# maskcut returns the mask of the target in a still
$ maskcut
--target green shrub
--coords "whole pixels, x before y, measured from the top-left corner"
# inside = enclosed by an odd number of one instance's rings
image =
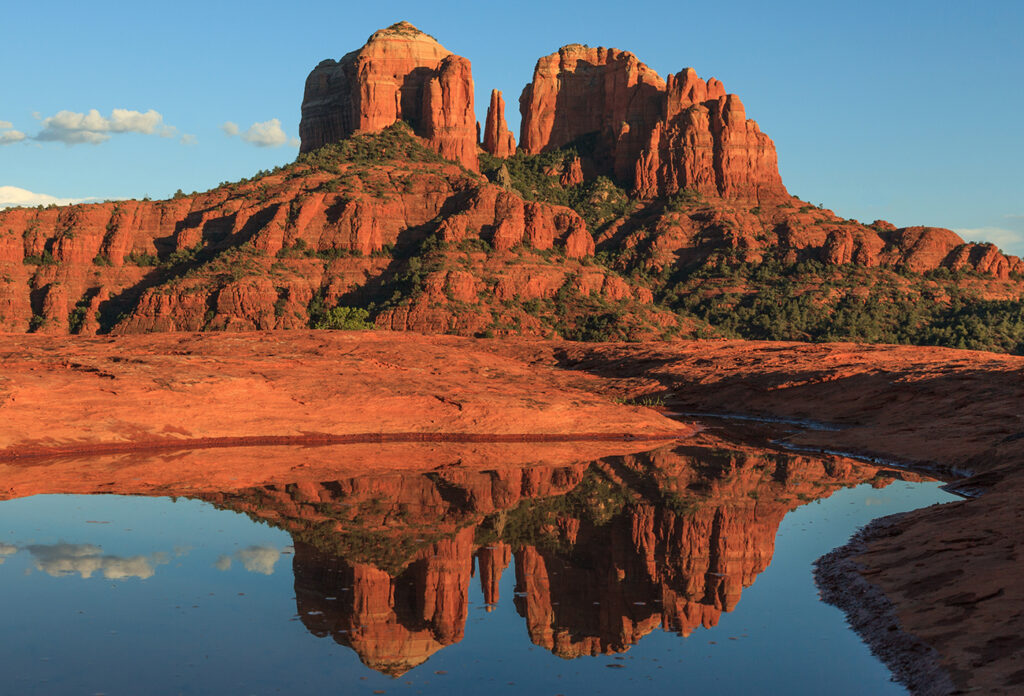
[[[367,330],[374,329],[375,325],[369,321],[369,313],[366,309],[342,306],[338,306],[325,311],[313,321],[312,328],[317,329],[342,330]]]

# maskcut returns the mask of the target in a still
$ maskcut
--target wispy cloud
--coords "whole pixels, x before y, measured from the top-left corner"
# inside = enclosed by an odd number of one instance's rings
[[[258,147],[278,147],[286,144],[292,147],[298,147],[299,143],[298,139],[288,137],[282,129],[280,120],[275,117],[267,121],[254,123],[247,129],[242,131],[236,123],[228,121],[221,125],[222,131],[229,137],[239,136],[243,141]]]
[[[183,134],[180,139],[180,143],[184,145],[190,145],[188,146],[196,145],[198,141],[196,136],[192,134]]]
[[[164,124],[162,115],[156,111],[151,109],[144,113],[135,110],[113,109],[109,117],[105,117],[94,108],[85,113],[81,113],[63,110],[52,116],[41,119],[42,130],[34,136],[34,140],[62,142],[67,145],[86,144],[98,144],[108,141],[114,134],[133,133],[152,135],[168,138],[176,136],[177,128]]]
[[[10,186],[0,186],[0,209],[19,206],[32,207],[40,205],[68,205],[96,199],[84,198],[61,198],[46,194],[33,192],[26,189]]]
[[[990,226],[975,228],[962,228],[953,230],[967,241],[993,242],[1005,252],[1017,255],[1024,255],[1024,231],[1013,230],[999,227]]]

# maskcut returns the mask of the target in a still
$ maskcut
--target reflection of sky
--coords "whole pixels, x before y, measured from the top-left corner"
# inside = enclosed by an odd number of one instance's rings
[[[161,551],[146,555],[138,555],[127,557],[105,554],[100,546],[92,544],[75,544],[60,542],[55,544],[31,544],[21,547],[9,544],[0,544],[0,565],[8,557],[22,550],[29,553],[33,562],[33,568],[53,577],[62,577],[76,574],[87,580],[97,573],[108,579],[124,579],[131,578],[148,579],[154,575],[156,566],[168,564],[171,558],[170,554]],[[233,559],[237,559],[247,571],[264,575],[273,575],[275,565],[280,558],[282,550],[274,546],[264,545],[251,545],[232,554],[221,554],[213,566],[222,571],[230,570]],[[173,557],[180,558],[188,554],[190,547],[176,546]]]

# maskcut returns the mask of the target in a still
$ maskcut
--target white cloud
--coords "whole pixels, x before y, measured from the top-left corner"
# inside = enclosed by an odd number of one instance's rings
[[[12,186],[0,186],[0,208],[24,206],[31,207],[42,205],[67,205],[79,203],[95,199],[83,198],[59,198],[51,195],[33,192],[25,189]]]
[[[241,561],[246,570],[256,573],[260,573],[266,575],[271,575],[274,571],[274,566],[280,557],[280,551],[274,547],[260,546],[252,546],[241,550],[237,554],[238,559]]]
[[[68,145],[81,144],[98,144],[109,140],[112,134],[123,133],[158,134],[164,137],[173,137],[176,131],[175,127],[165,125],[161,114],[152,109],[144,113],[135,110],[113,109],[109,118],[102,116],[95,108],[86,113],[80,113],[63,110],[53,116],[42,119],[42,130],[33,138],[42,141],[53,141],[62,142]]]
[[[1024,232],[997,227],[982,227],[978,228],[963,228],[953,230],[967,241],[991,242],[995,244],[1006,253],[1017,255],[1024,255]]]
[[[184,145],[196,145],[198,141],[196,136],[192,134],[183,134],[180,139],[180,143]]]
[[[26,140],[26,135],[18,130],[8,130],[0,133],[0,145],[5,145]]]
[[[0,120],[0,129],[9,129],[13,128],[13,124],[12,122],[4,121]]]
[[[280,120],[275,117],[267,121],[254,123],[245,131],[241,131],[237,124],[229,121],[222,124],[221,129],[230,137],[238,135],[244,142],[260,147],[276,147],[288,144],[293,147],[298,147],[298,140],[287,136],[282,129]]]

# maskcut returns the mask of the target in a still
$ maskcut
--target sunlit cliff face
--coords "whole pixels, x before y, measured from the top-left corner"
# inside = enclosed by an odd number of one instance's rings
[[[743,592],[771,562],[777,528],[788,511],[844,487],[865,483],[884,486],[900,474],[836,457],[816,458],[767,452],[707,450],[675,445],[642,454],[558,467],[533,466],[483,471],[452,470],[421,475],[397,475],[262,487],[205,499],[290,531],[295,542],[294,570],[297,611],[310,632],[353,648],[371,669],[399,676],[465,635],[470,584],[478,572],[484,599],[490,606],[500,601],[499,581],[514,559],[516,608],[533,643],[565,658],[621,652],[657,628],[687,636],[698,627],[715,627],[721,613],[734,610]]]

